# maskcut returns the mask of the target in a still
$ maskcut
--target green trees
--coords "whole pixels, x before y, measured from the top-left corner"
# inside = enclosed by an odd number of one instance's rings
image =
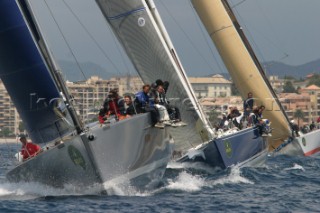
[[[284,87],[283,88],[283,92],[286,93],[296,93],[296,90],[293,85],[291,81],[286,81]]]
[[[298,126],[300,126],[300,119],[304,120],[302,119],[304,119],[304,114],[302,110],[300,109],[296,109],[296,111],[295,111],[293,116],[295,116],[293,117],[298,119]]]
[[[312,85],[316,85],[316,86],[320,87],[320,75],[318,74],[314,74],[310,80],[309,81],[308,86]]]
[[[5,137],[5,138],[13,134],[12,133],[8,128],[4,128],[0,130],[0,135],[1,137]]]
[[[218,120],[219,113],[217,111],[213,110],[212,111],[208,113],[209,119],[210,122],[212,126],[215,126]]]

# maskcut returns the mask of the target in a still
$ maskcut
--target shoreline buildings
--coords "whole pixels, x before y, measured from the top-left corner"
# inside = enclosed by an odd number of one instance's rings
[[[110,90],[117,89],[121,97],[126,93],[134,94],[142,89],[143,83],[141,79],[137,76],[128,76],[116,77],[106,80],[94,76],[90,77],[87,81],[75,82],[66,82],[68,88],[74,99],[74,104],[77,112],[86,124],[87,123],[96,120],[98,112]],[[235,107],[242,111],[243,100],[238,96],[232,96],[232,82],[219,75],[215,75],[207,77],[190,77],[189,79],[195,93],[208,116],[212,112],[219,114],[227,112],[230,106]],[[300,126],[316,121],[320,114],[320,88],[314,85],[306,87],[301,87],[301,85],[307,85],[307,82],[299,82],[299,86],[293,85],[300,88],[299,93],[279,93],[283,88],[285,81],[273,75],[270,79],[271,84],[273,85],[284,108],[288,115],[289,119],[297,120],[295,113],[299,108],[303,113],[303,119],[301,119]],[[18,114],[2,82],[0,80],[0,134],[5,136],[9,135],[16,135],[23,130],[23,126]]]

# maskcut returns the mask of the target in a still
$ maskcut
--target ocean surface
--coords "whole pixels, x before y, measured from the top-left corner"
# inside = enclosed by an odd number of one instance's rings
[[[242,168],[234,167],[226,170],[214,169],[202,164],[184,164],[170,163],[160,186],[156,189],[142,193],[131,188],[115,190],[111,195],[103,195],[93,190],[80,193],[70,186],[60,190],[36,183],[10,183],[6,181],[5,175],[9,168],[14,162],[14,155],[19,148],[21,144],[0,144],[0,212],[15,212],[19,213],[30,212],[77,212],[184,212],[320,212],[320,157],[289,157],[283,156],[269,157],[264,167],[256,168]]]

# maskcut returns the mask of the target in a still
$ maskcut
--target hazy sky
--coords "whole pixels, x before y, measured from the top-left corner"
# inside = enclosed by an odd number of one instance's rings
[[[261,61],[279,61],[292,65],[300,65],[320,58],[320,12],[320,0],[245,0],[229,0],[231,5],[235,5],[234,10],[249,39]],[[106,68],[107,72],[118,74],[134,73],[133,68],[111,32],[109,27],[100,12],[94,0],[30,0],[49,42],[57,61],[63,60],[96,63]],[[185,68],[189,76],[202,76],[226,71],[212,43],[194,11],[189,0],[154,0]],[[79,73],[79,79],[83,78]],[[60,24],[58,28],[55,23]]]

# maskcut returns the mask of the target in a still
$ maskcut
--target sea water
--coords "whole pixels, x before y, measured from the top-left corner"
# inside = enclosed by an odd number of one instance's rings
[[[145,192],[140,192],[130,187],[119,189],[108,195],[103,195],[94,189],[79,193],[71,184],[62,189],[58,189],[37,183],[9,183],[5,178],[5,174],[14,161],[13,157],[15,152],[18,148],[18,144],[0,144],[0,212],[77,212],[195,212],[320,212],[320,157],[289,157],[283,156],[269,157],[264,167],[256,168],[241,168],[235,167],[224,170],[209,167],[199,163],[169,163],[162,184],[156,189]]]

